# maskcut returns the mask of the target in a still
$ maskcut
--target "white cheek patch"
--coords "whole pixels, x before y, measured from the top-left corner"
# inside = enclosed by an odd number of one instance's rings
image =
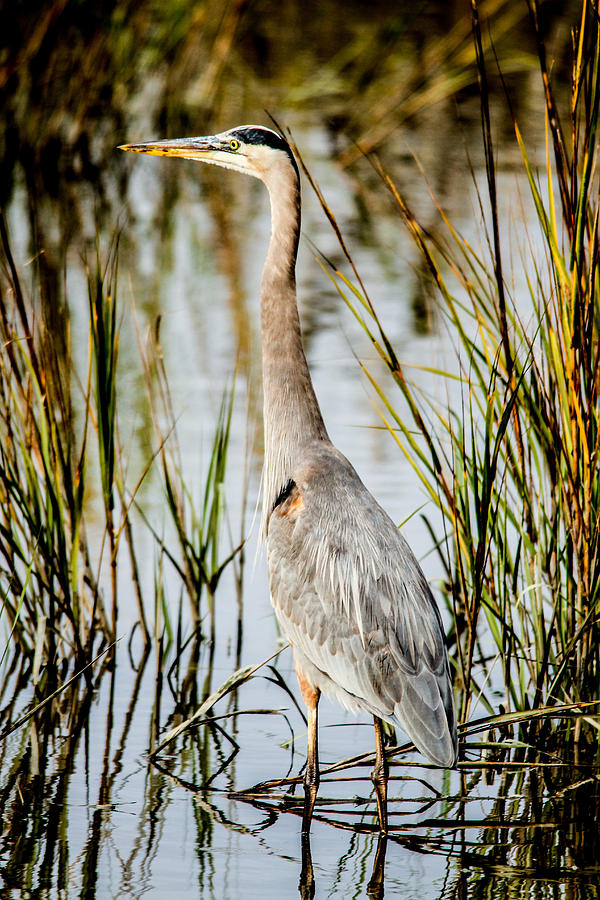
[[[188,159],[216,165],[251,175],[256,174],[251,167],[247,158],[243,153],[238,154],[217,149],[213,150],[200,149],[193,146],[169,146],[165,141],[165,146],[155,145],[144,145],[123,148],[143,154],[174,158]]]
[[[253,168],[249,162],[248,158],[241,152],[238,156],[236,153],[218,150],[210,151],[191,151],[181,154],[186,158],[192,159],[210,164],[212,164],[248,175],[252,175],[260,178],[260,176]]]
[[[251,160],[253,167],[260,173],[257,177],[262,177],[265,171],[273,166],[274,154],[279,155],[279,152],[268,147],[257,145],[251,145],[247,147],[248,156]]]

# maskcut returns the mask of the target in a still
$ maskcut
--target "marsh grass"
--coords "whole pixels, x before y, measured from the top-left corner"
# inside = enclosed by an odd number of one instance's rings
[[[71,343],[70,310],[49,293],[38,269],[28,294],[13,256],[4,219],[0,219],[2,286],[0,297],[0,339],[4,347],[0,367],[0,609],[6,635],[2,645],[2,661],[17,648],[33,666],[35,683],[50,672],[64,684],[67,671],[80,671],[103,648],[114,643],[118,622],[117,566],[128,566],[137,603],[137,622],[145,645],[162,638],[165,627],[172,641],[171,605],[166,595],[162,557],[168,558],[190,599],[194,629],[208,612],[214,639],[214,594],[221,575],[241,548],[219,556],[225,509],[224,487],[234,389],[227,390],[218,416],[203,493],[198,506],[177,462],[177,435],[162,357],[154,344],[152,361],[142,355],[158,447],[148,458],[133,489],[125,483],[123,473],[129,470],[130,456],[120,443],[118,418],[119,392],[118,364],[120,321],[117,294],[118,240],[114,241],[103,263],[98,248],[88,274],[89,345],[86,372],[78,372]],[[157,541],[158,560],[154,604],[145,608],[134,536],[146,525],[131,513],[139,508],[139,491],[151,468],[160,472],[168,509],[182,549],[180,562],[158,536],[159,522],[151,529]],[[153,397],[159,393],[170,417],[164,434],[160,429]],[[200,607],[203,588],[207,593],[206,611]],[[152,633],[147,620],[153,612],[156,621]]]
[[[43,658],[58,663],[74,658],[80,663],[90,655],[96,629],[109,639],[111,629],[86,536],[84,500],[86,488],[86,450],[91,410],[88,385],[83,404],[84,414],[81,427],[77,428],[69,357],[70,339],[66,310],[61,310],[62,328],[58,334],[49,330],[49,319],[45,314],[54,299],[43,296],[43,281],[39,278],[37,299],[25,295],[11,251],[5,225],[2,219],[3,287],[0,302],[0,325],[3,348],[0,377],[0,417],[2,436],[0,455],[0,479],[2,527],[0,531],[1,578],[5,613],[11,628],[11,638],[27,655],[41,645]]]
[[[202,494],[198,501],[191,488],[182,464],[175,417],[164,358],[160,341],[160,320],[144,350],[144,371],[154,430],[158,444],[157,454],[169,518],[177,539],[179,554],[152,528],[160,553],[177,572],[184,587],[194,628],[200,628],[204,613],[201,606],[202,595],[206,594],[209,623],[206,634],[213,643],[216,637],[215,594],[222,575],[230,565],[236,566],[236,578],[241,578],[238,559],[244,544],[244,539],[227,553],[222,554],[221,539],[226,519],[225,484],[230,433],[235,395],[235,383],[225,389],[218,412]]]
[[[535,214],[535,234],[525,219],[513,225],[521,240],[513,252],[513,271],[507,274],[508,237],[502,233],[486,70],[477,2],[473,2],[473,36],[479,75],[483,142],[486,168],[485,193],[476,181],[475,193],[484,223],[480,250],[460,234],[438,204],[444,236],[432,236],[415,217],[391,178],[375,160],[382,182],[416,244],[456,349],[456,369],[433,375],[447,379],[447,407],[409,380],[356,271],[354,282],[325,262],[334,284],[365,331],[401,395],[402,403],[366,366],[362,366],[375,391],[386,427],[412,466],[435,513],[426,518],[445,570],[443,592],[454,619],[452,642],[462,720],[467,719],[475,697],[493,714],[496,710],[495,690],[503,689],[501,712],[531,710],[600,698],[600,463],[599,459],[600,353],[597,134],[600,93],[598,18],[593,7],[584,2],[580,24],[573,32],[573,59],[570,108],[563,126],[552,88],[534,2],[529,6],[538,46],[545,105],[546,157],[539,167],[530,157],[516,119],[513,128]],[[594,714],[571,721],[533,718],[520,731],[530,739],[564,732],[568,744],[597,753],[598,717]],[[333,215],[313,181],[323,205],[349,257]]]
[[[177,430],[158,341],[142,349],[139,367],[147,374],[147,400],[156,439],[132,488],[122,474],[140,465],[138,456],[121,442],[118,411],[122,403],[118,368],[121,315],[117,295],[117,240],[112,243],[104,262],[98,248],[88,271],[88,354],[72,351],[69,307],[59,308],[57,295],[46,292],[44,280],[36,270],[27,293],[12,253],[4,219],[0,218],[1,255],[0,336],[3,346],[0,367],[0,622],[3,627],[0,690],[0,797],[2,885],[31,889],[55,882],[67,891],[70,807],[68,797],[71,772],[83,764],[88,784],[99,781],[78,863],[85,896],[95,896],[102,840],[130,732],[148,734],[148,722],[133,726],[143,683],[151,702],[149,747],[159,741],[164,706],[171,725],[211,694],[215,645],[215,593],[224,570],[236,559],[240,548],[224,553],[225,480],[234,396],[233,385],[226,390],[214,427],[213,441],[207,441],[209,464],[198,501],[178,465]],[[211,747],[231,744],[229,732],[216,721],[197,733],[189,751],[184,746],[181,757],[194,766],[198,781],[211,782]],[[144,522],[142,486],[151,471],[166,500],[167,522]],[[141,533],[155,541],[155,583],[140,582],[136,544]],[[128,648],[131,667],[115,664],[120,604],[125,603],[130,631],[120,646]],[[161,526],[177,534],[180,555],[160,537]],[[200,815],[197,829],[210,842],[212,821]],[[185,615],[180,598],[188,595],[193,615]],[[129,695],[123,718],[114,709]],[[161,805],[152,792],[152,778],[146,802]],[[89,760],[100,749],[98,769]],[[134,593],[137,599],[137,618],[131,614]],[[105,703],[93,703],[100,691]],[[90,752],[89,729],[95,734]]]

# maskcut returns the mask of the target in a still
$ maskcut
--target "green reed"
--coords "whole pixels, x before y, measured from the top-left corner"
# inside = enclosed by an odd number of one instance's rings
[[[88,274],[88,287],[91,343],[92,347],[91,362],[94,377],[95,419],[99,458],[99,470],[110,551],[112,610],[112,639],[116,638],[117,616],[116,541],[114,518],[114,497],[116,466],[116,411],[118,342],[116,289],[117,285],[117,247],[115,243],[104,273],[102,273],[99,250],[97,254],[95,275]]]
[[[366,332],[400,392],[402,403],[364,367],[381,403],[385,424],[413,467],[436,514],[427,520],[445,568],[443,591],[454,616],[455,661],[464,719],[476,696],[493,712],[492,686],[504,685],[503,709],[520,710],[600,698],[600,349],[597,136],[600,91],[598,22],[587,2],[574,35],[571,99],[567,125],[561,123],[538,26],[536,3],[530,4],[544,92],[547,143],[545,161],[539,168],[531,161],[516,120],[515,136],[535,214],[534,225],[524,218],[516,224],[522,235],[510,272],[506,262],[507,239],[500,225],[487,79],[477,4],[473,1],[473,33],[479,73],[483,137],[487,178],[487,198],[476,194],[485,217],[481,252],[459,233],[442,209],[438,207],[444,235],[435,237],[420,225],[389,175],[378,165],[379,173],[419,251],[456,345],[456,370],[431,373],[448,381],[447,406],[434,400],[408,379],[356,272],[356,285],[337,270],[329,270],[333,282]],[[526,298],[512,292],[511,284],[526,284]],[[325,209],[337,231],[333,215],[321,197]],[[581,719],[571,733],[580,736]]]

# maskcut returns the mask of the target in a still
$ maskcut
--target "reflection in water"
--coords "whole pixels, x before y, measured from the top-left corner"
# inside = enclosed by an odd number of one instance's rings
[[[371,878],[367,887],[367,895],[375,900],[379,900],[384,897],[384,880],[385,858],[387,846],[387,836],[379,835],[378,842]]]
[[[124,692],[123,667],[109,667],[89,689],[82,682],[32,719],[29,726],[0,745],[2,836],[0,840],[0,880],[7,897],[39,888],[42,896],[71,895],[73,879],[80,884],[76,896],[106,896],[105,868],[107,855],[119,861],[120,878],[134,897],[156,882],[158,862],[168,849],[174,813],[184,800],[193,813],[195,873],[203,897],[242,896],[223,893],[220,855],[225,833],[252,858],[253,845],[274,865],[274,847],[279,845],[285,820],[297,822],[289,852],[297,859],[294,880],[303,899],[332,888],[347,896],[384,897],[385,885],[392,896],[405,884],[411,859],[421,858],[424,864],[448,860],[443,887],[427,892],[430,897],[502,897],[527,878],[532,896],[542,898],[551,883],[567,885],[571,897],[585,899],[600,876],[600,841],[597,824],[600,813],[600,773],[599,766],[562,763],[551,750],[505,749],[503,758],[489,758],[488,741],[479,747],[469,737],[466,760],[458,773],[445,774],[442,783],[436,769],[415,763],[400,749],[391,760],[388,839],[378,836],[376,801],[369,773],[374,760],[368,753],[323,769],[322,792],[315,809],[319,861],[315,867],[308,836],[301,836],[302,774],[241,790],[251,750],[248,739],[257,724],[269,717],[280,744],[298,715],[270,717],[266,708],[242,705],[262,695],[270,708],[286,695],[284,684],[269,673],[254,690],[251,683],[239,687],[231,709],[218,709],[150,767],[136,757],[140,722],[147,721],[146,699],[154,675],[149,653],[142,654],[131,689]],[[191,687],[200,666],[210,669],[211,659],[195,641],[175,667],[166,661],[169,714],[165,724],[173,725],[194,710],[209,684],[199,692]],[[27,681],[18,665],[13,671],[13,693],[2,711],[3,720],[16,716],[20,697],[27,696]],[[115,830],[124,816],[130,820],[125,840]],[[83,796],[77,787],[83,775],[90,789]],[[286,751],[293,761],[294,733]],[[131,780],[139,785],[132,791],[126,789]]]
[[[299,892],[302,900],[312,900],[315,894],[315,883],[310,844],[310,831],[303,829],[301,836],[302,864],[299,885]]]
[[[302,861],[300,877],[298,888],[301,900],[313,900],[316,890],[316,885],[312,860],[310,837],[310,832],[303,831],[301,837],[301,849]],[[387,844],[387,836],[381,834],[377,840],[377,846],[374,855],[373,870],[369,881],[366,887],[366,896],[375,900],[381,900],[385,893],[384,875]]]

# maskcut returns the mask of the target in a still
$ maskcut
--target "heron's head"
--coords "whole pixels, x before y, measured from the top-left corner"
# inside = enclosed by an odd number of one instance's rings
[[[286,140],[278,133],[266,127],[254,125],[246,125],[237,127],[213,136],[196,137],[123,145],[119,149],[141,153],[198,160],[248,174],[267,182],[270,174],[291,165],[297,175],[297,167],[291,150]]]

